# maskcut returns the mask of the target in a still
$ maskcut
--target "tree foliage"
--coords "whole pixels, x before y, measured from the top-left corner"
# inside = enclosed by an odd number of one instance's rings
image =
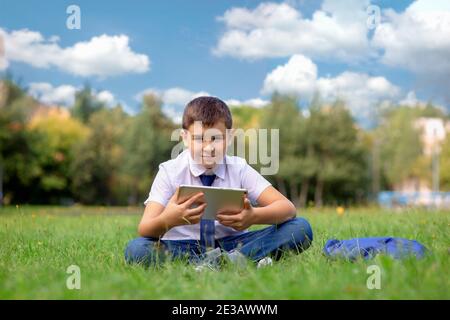
[[[88,84],[77,93],[74,105],[68,108],[44,106],[28,95],[26,90],[8,78],[0,82],[0,203],[69,203],[74,201],[85,204],[139,204],[146,198],[160,163],[170,159],[173,148],[179,141],[172,141],[172,135],[178,126],[163,111],[163,102],[154,95],[144,95],[138,112],[134,114],[125,113],[121,106],[109,107],[97,99],[92,88]],[[382,112],[378,127],[368,131],[360,128],[352,117],[344,102],[324,103],[318,93],[308,105],[300,105],[296,98],[275,93],[266,107],[235,106],[231,108],[235,128],[248,129],[279,129],[279,171],[274,175],[266,176],[278,189],[300,207],[312,202],[319,206],[323,204],[344,204],[364,201],[381,188],[394,188],[407,179],[413,178],[431,180],[431,159],[424,155],[419,129],[413,124],[420,117],[446,117],[445,112],[431,105],[412,107],[394,106]],[[440,157],[440,173],[441,185],[444,190],[450,190],[450,139],[446,138]],[[250,163],[258,169],[263,165]],[[267,146],[271,146],[271,132]],[[269,157],[274,150],[268,149]]]

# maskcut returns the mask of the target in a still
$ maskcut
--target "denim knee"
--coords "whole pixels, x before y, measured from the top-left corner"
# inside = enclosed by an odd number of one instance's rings
[[[286,223],[290,233],[294,239],[296,243],[302,246],[303,250],[306,250],[311,244],[313,240],[313,234],[311,226],[309,222],[304,218],[298,217],[292,219],[285,222]]]
[[[152,239],[143,237],[139,237],[132,240],[128,243],[125,252],[125,259],[127,263],[140,263],[148,266],[152,264],[155,264],[161,260],[155,247],[156,242]]]

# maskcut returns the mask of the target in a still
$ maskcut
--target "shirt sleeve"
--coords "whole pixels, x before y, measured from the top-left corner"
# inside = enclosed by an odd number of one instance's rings
[[[261,174],[248,164],[246,163],[243,171],[242,182],[242,187],[248,190],[248,198],[252,204],[257,204],[257,200],[261,194],[267,187],[271,186],[271,183],[261,175]]]
[[[172,187],[167,173],[164,167],[160,164],[157,175],[156,175],[151,187],[148,198],[144,201],[144,205],[147,205],[150,201],[154,201],[166,206],[172,196],[174,192]]]

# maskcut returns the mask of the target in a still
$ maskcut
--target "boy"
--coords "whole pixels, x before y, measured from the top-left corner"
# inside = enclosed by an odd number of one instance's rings
[[[141,237],[130,241],[125,251],[126,261],[130,263],[137,262],[147,265],[155,264],[166,256],[177,257],[187,256],[192,262],[209,248],[219,248],[230,253],[236,252],[257,262],[266,257],[279,259],[283,251],[290,250],[301,252],[309,247],[313,237],[311,227],[305,219],[296,217],[296,207],[242,158],[226,155],[228,133],[232,126],[232,118],[228,106],[216,97],[198,97],[187,104],[182,118],[182,138],[187,148],[174,159],[162,163],[152,185],[148,198],[144,203],[146,207],[138,229]],[[247,196],[244,200],[244,209],[240,212],[218,211],[216,221],[201,220],[206,204],[200,192],[183,203],[177,203],[178,188],[180,184],[238,188],[248,189]],[[268,224],[272,225],[261,230],[249,232],[247,228],[255,224]],[[251,203],[257,203],[259,207],[253,207]],[[199,205],[193,208],[192,204]]]

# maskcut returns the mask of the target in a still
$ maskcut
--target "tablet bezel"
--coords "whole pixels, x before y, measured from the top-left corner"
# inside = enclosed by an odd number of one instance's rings
[[[244,207],[244,199],[248,192],[247,189],[238,188],[216,187],[209,186],[189,185],[183,184],[179,186],[179,191],[177,201],[180,201],[183,196],[188,192],[190,192],[186,196],[189,197],[199,192],[204,192],[204,199],[208,204],[202,217],[203,219],[216,220],[217,211],[226,208],[232,208],[232,210],[237,210],[241,211]],[[227,199],[231,199],[232,201],[236,201],[235,203],[224,205],[222,202],[217,205],[213,204],[216,202],[227,201]],[[191,207],[195,207],[201,203],[193,203],[195,204]],[[239,203],[236,202],[239,198]]]

